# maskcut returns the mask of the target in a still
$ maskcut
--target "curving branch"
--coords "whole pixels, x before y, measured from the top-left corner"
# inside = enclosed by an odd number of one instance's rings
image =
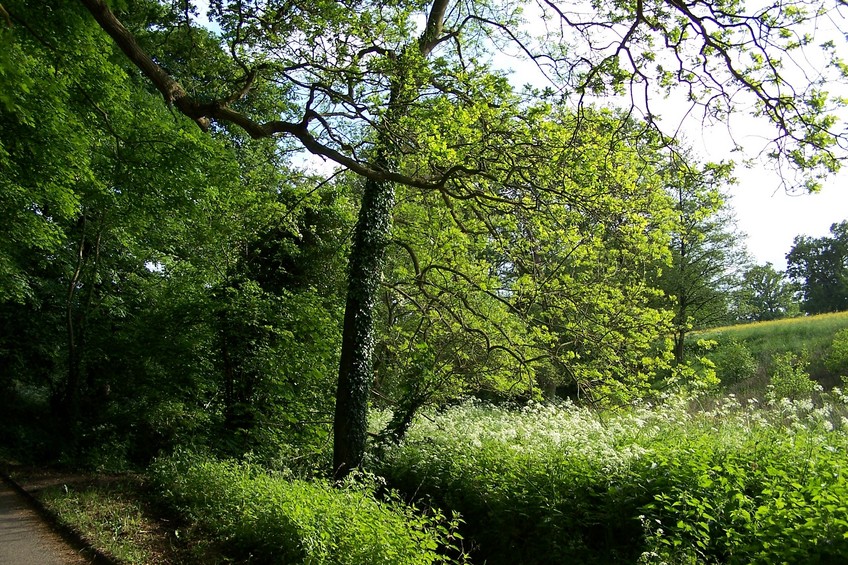
[[[442,34],[445,16],[450,0],[435,0],[430,11],[425,29],[419,40],[419,48],[422,56],[427,57],[438,44],[445,40]]]
[[[463,166],[453,166],[435,178],[418,178],[372,166],[356,159],[320,142],[308,129],[312,121],[322,121],[320,115],[308,107],[300,122],[275,121],[257,122],[245,114],[229,107],[229,103],[246,96],[256,76],[249,73],[242,88],[224,99],[204,102],[188,94],[184,87],[157,63],[139,44],[134,36],[113,13],[103,0],[80,0],[105,32],[110,36],[129,59],[154,85],[162,95],[166,103],[194,121],[202,130],[207,131],[212,122],[226,122],[239,127],[255,139],[283,135],[288,135],[298,140],[305,149],[314,154],[328,159],[367,179],[379,182],[392,182],[428,190],[442,189],[451,179],[475,175],[479,171]],[[422,51],[433,48],[438,42],[438,37],[428,42],[431,26],[434,34],[442,27],[435,23],[446,8],[449,0],[438,0],[434,5],[427,31],[422,36]]]
[[[6,23],[7,27],[11,28],[13,25],[12,20],[10,15],[3,6],[4,5],[0,4],[0,16],[2,16]]]

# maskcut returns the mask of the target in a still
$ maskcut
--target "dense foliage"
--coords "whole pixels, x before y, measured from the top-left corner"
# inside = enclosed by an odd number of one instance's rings
[[[742,322],[754,322],[774,320],[801,314],[797,296],[798,286],[787,280],[784,272],[777,270],[770,262],[764,265],[753,265],[744,271],[739,289],[734,294],[732,298],[735,320]]]
[[[347,3],[256,0],[212,1],[203,15],[193,1],[2,0],[0,7],[0,422],[0,442],[27,459],[113,470],[151,468],[166,505],[243,559],[308,563],[435,562],[462,557],[452,520],[426,505],[413,507],[356,472],[371,443],[370,465],[413,498],[429,492],[445,509],[463,512],[472,553],[492,562],[627,559],[794,560],[782,528],[799,517],[818,528],[799,550],[822,558],[843,555],[841,506],[814,489],[823,484],[841,496],[842,483],[826,474],[841,466],[842,426],[834,414],[781,400],[821,392],[806,376],[825,354],[769,356],[771,409],[763,415],[736,406],[718,414],[691,415],[680,405],[655,410],[625,406],[676,391],[747,382],[758,356],[752,343],[704,340],[684,356],[687,332],[722,320],[731,301],[729,270],[742,265],[721,195],[733,165],[703,163],[659,129],[652,94],[682,86],[692,109],[722,120],[741,104],[778,128],[767,155],[780,167],[790,163],[808,189],[839,166],[846,139],[833,114],[846,101],[823,93],[829,78],[848,69],[827,42],[828,68],[799,73],[812,83],[789,86],[780,61],[800,64],[811,41],[795,32],[829,11],[779,3],[750,11],[741,3],[620,2],[608,4],[355,0]],[[832,241],[798,239],[788,273],[798,281],[821,255],[835,266],[841,256]],[[551,84],[518,89],[493,57],[498,52],[520,52]],[[528,404],[522,411],[470,402],[444,411],[430,425],[416,416],[421,410],[443,410],[468,397]],[[775,289],[773,273],[750,271],[750,305]],[[833,371],[844,370],[845,335],[837,335],[826,361]],[[369,436],[367,414],[372,405],[391,414]],[[629,106],[611,108],[600,97],[630,92]],[[805,277],[808,310],[823,296]],[[789,313],[769,298],[756,314]],[[570,396],[577,404],[552,407],[538,401]],[[801,447],[811,474],[796,477]],[[333,485],[314,476],[359,478]],[[786,505],[772,508],[769,499],[785,492]],[[797,423],[782,437],[778,422]],[[754,455],[772,462],[752,469]]]
[[[427,496],[463,514],[467,536],[480,543],[472,557],[491,563],[634,563],[686,562],[717,563],[834,562],[848,557],[848,518],[845,447],[846,440],[843,399],[837,391],[834,402],[816,409],[809,400],[780,400],[765,408],[729,400],[708,411],[689,411],[687,400],[616,413],[600,413],[571,406],[529,405],[518,410],[471,402],[416,422],[404,443],[391,449],[373,465],[401,490]]]
[[[673,313],[674,360],[680,365],[686,358],[685,346],[687,333],[693,329],[721,325],[729,319],[729,297],[738,284],[739,270],[745,261],[745,252],[740,242],[741,236],[735,229],[734,220],[722,187],[730,181],[731,166],[710,164],[702,170],[692,170],[687,162],[674,160],[669,166],[671,173],[665,176],[665,186],[672,200],[674,222],[670,230],[671,263],[661,268],[656,283],[670,300],[669,307]]]
[[[225,544],[231,556],[239,559],[267,563],[351,564],[356,563],[431,564],[447,561],[445,552],[453,548],[456,524],[437,512],[424,514],[390,496],[377,500],[373,486],[351,480],[339,488],[327,482],[299,480],[286,475],[274,475],[255,465],[230,461],[219,461],[196,455],[182,453],[156,461],[150,471],[165,502],[184,519],[204,530],[215,540]]]
[[[795,238],[792,248],[787,255],[788,275],[800,286],[803,297],[802,305],[805,312],[809,314],[815,314],[848,310],[848,221],[832,224],[830,230],[832,235],[818,238],[800,235]]]

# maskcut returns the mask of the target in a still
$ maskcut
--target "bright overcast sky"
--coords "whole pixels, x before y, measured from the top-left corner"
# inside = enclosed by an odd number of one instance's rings
[[[786,269],[785,256],[790,250],[795,236],[802,235],[818,237],[828,235],[831,224],[848,219],[848,169],[825,180],[821,191],[814,194],[788,194],[766,156],[757,157],[771,137],[772,127],[763,120],[753,118],[743,112],[733,116],[729,127],[725,125],[706,127],[696,118],[682,119],[689,105],[672,97],[667,101],[655,96],[652,106],[654,113],[659,108],[662,115],[661,127],[667,132],[674,132],[679,126],[684,146],[691,146],[702,160],[715,162],[733,160],[737,165],[735,173],[739,183],[729,188],[739,231],[745,234],[745,243],[752,260],[761,264],[771,262],[777,269]],[[818,49],[811,46],[800,53],[794,51],[784,70],[791,75],[799,69],[803,72],[822,67],[823,58]],[[503,68],[512,68],[514,84],[544,84],[531,65],[514,61],[506,62],[502,55],[495,55],[495,61],[501,60]],[[818,45],[826,39],[834,39],[843,58],[848,58],[845,48],[845,34],[831,22],[820,21],[812,45]],[[733,146],[729,130],[746,154],[742,155],[730,152]],[[832,89],[848,97],[848,85],[832,84]],[[749,168],[739,164],[746,159],[752,164]]]
[[[848,168],[824,180],[822,191],[815,193],[787,193],[778,176],[767,159],[753,157],[750,169],[738,163],[735,173],[738,183],[729,188],[739,231],[746,235],[745,242],[752,259],[760,265],[770,261],[777,269],[786,269],[785,256],[790,250],[795,236],[802,235],[818,237],[828,235],[831,224],[848,219]],[[730,144],[725,128],[717,127],[706,129],[698,128],[696,123],[686,126],[685,140],[706,160],[716,161],[733,159],[737,163],[742,159],[729,151]],[[739,135],[739,131],[764,131],[764,124],[741,114],[734,129],[739,143],[754,154],[762,145],[766,134]]]
[[[730,127],[719,125],[707,128],[695,118],[684,120],[680,130],[684,145],[691,146],[704,161],[732,160],[738,164],[735,173],[738,183],[730,188],[738,229],[746,235],[746,246],[753,261],[762,264],[770,261],[777,269],[785,269],[785,258],[797,235],[826,236],[832,223],[848,220],[848,170],[824,180],[822,191],[815,194],[788,195],[767,157],[757,157],[771,137],[772,128],[765,121],[752,118],[742,112],[731,118]],[[845,49],[847,37],[840,28],[844,25],[824,18],[810,32],[815,36],[811,46],[786,58],[785,73],[799,78],[812,70],[822,68],[827,61],[815,46],[830,38],[839,46],[839,54],[848,60]],[[688,108],[686,103],[654,97],[652,111],[659,109],[664,118],[660,124],[666,132],[675,132]],[[494,57],[499,67],[513,69],[513,84],[543,84],[533,66],[506,58],[501,54]],[[831,83],[831,90],[848,98],[848,85]],[[733,146],[728,129],[747,154],[741,155],[729,151]],[[746,159],[753,163],[750,169],[738,163]],[[750,0],[752,4],[759,4],[759,0]]]
[[[779,269],[785,268],[785,255],[791,249],[795,235],[806,235],[818,237],[828,235],[830,226],[834,223],[848,219],[848,174],[844,171],[825,182],[823,190],[817,194],[788,195],[779,186],[779,182],[773,174],[763,168],[747,170],[741,169],[736,173],[740,183],[732,189],[733,203],[740,231],[747,233],[747,247],[753,259],[759,263],[771,262]]]

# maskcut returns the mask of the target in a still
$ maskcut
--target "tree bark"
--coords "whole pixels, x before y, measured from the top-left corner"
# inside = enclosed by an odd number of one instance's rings
[[[391,181],[368,177],[365,182],[363,198],[355,230],[349,265],[348,284],[335,408],[333,472],[336,479],[343,478],[362,464],[366,447],[368,404],[373,376],[372,365],[375,340],[374,329],[374,308],[377,301],[385,253],[391,237],[392,212],[394,205],[394,187]],[[405,112],[406,106],[420,88],[410,68],[406,67],[406,56],[411,52],[405,51],[395,60],[396,72],[392,79],[385,124],[390,124]],[[434,0],[425,29],[416,45],[407,47],[426,57],[438,45],[449,0]],[[394,162],[390,141],[381,132],[378,136],[375,164],[378,170],[390,171]]]
[[[86,231],[86,219],[83,215],[80,221],[82,232],[78,248],[75,267],[69,282],[65,307],[66,311],[67,359],[67,378],[61,400],[61,415],[67,430],[71,430],[76,426],[79,412],[79,392],[81,377],[81,357],[79,340],[78,323],[74,307],[75,297],[85,261]]]
[[[682,292],[678,294],[677,311],[674,318],[675,327],[674,340],[674,348],[673,352],[676,365],[682,365],[685,361],[685,341],[688,330],[688,304],[686,295]]]
[[[674,353],[675,363],[679,365],[683,364],[685,359],[685,342],[686,332],[683,328],[678,328],[674,337]]]
[[[379,135],[373,164],[369,165],[319,142],[309,131],[310,122],[321,117],[308,106],[300,122],[273,121],[260,123],[231,108],[229,102],[241,98],[250,90],[249,83],[235,95],[221,100],[201,100],[193,97],[139,45],[135,38],[114,15],[104,0],[79,0],[131,61],[157,88],[167,103],[195,121],[205,131],[213,121],[231,123],[241,128],[254,138],[289,135],[297,139],[308,151],[328,158],[366,179],[362,204],[357,223],[350,257],[348,286],[334,424],[334,474],[340,478],[361,464],[364,457],[368,402],[372,377],[372,355],[375,341],[373,313],[382,271],[383,259],[389,239],[394,198],[394,182],[425,189],[440,189],[452,178],[477,174],[476,170],[459,165],[450,168],[437,179],[420,179],[403,175],[392,169],[390,144]],[[426,58],[442,41],[444,19],[451,0],[433,0],[424,31],[418,41],[406,47]],[[391,78],[391,90],[385,124],[404,111],[404,101],[412,99],[420,86],[401,61],[395,60],[401,73]]]
[[[394,188],[392,183],[369,180],[365,182],[363,198],[356,227],[350,256],[348,285],[336,398],[334,429],[334,477],[342,478],[361,465],[364,457],[367,431],[367,411],[372,379],[372,356],[375,342],[374,327],[374,309],[377,298],[386,248],[390,240],[391,222],[394,203]]]

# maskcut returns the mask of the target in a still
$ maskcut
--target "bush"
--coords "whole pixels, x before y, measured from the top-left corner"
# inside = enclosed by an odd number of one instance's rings
[[[758,363],[747,346],[742,342],[731,337],[723,337],[715,348],[708,355],[709,359],[714,363],[716,374],[724,386],[734,384],[749,378],[754,375],[758,367]]]
[[[778,354],[772,357],[772,372],[770,382],[767,388],[766,397],[771,403],[775,403],[781,399],[795,400],[810,397],[813,392],[820,391],[821,387],[809,376],[808,370],[809,363],[805,352],[799,356],[792,353]]]
[[[641,527],[637,518],[640,506],[651,500],[624,481],[611,482],[611,478],[626,476],[628,467],[644,452],[632,433],[654,433],[637,418],[603,421],[592,411],[573,407],[561,408],[535,403],[518,410],[472,402],[449,410],[433,421],[419,419],[405,443],[389,449],[380,461],[374,461],[376,471],[385,475],[390,484],[404,491],[422,493],[435,498],[444,507],[460,511],[467,525],[464,535],[479,546],[473,561],[493,564],[608,563],[621,559],[635,561]]]
[[[602,413],[567,405],[558,408],[539,404],[512,410],[475,403],[453,408],[438,416],[417,421],[404,444],[388,449],[381,460],[372,462],[395,487],[436,497],[444,507],[461,511],[467,523],[465,535],[478,545],[474,560],[491,564],[606,563],[841,563],[848,562],[848,495],[845,423],[836,408],[811,408],[809,402],[782,401],[782,410],[755,409],[755,402],[743,407],[731,399],[710,412],[690,413],[683,399],[664,406]]]
[[[833,374],[839,376],[844,376],[848,375],[848,329],[839,330],[834,336],[830,348],[827,353],[824,362],[826,368]]]
[[[763,445],[761,436],[748,443],[742,451],[725,451],[708,447],[688,451],[686,456],[660,462],[659,467],[670,480],[646,507],[643,517],[647,533],[647,550],[642,557],[642,563],[721,563],[745,565],[755,563],[845,563],[848,557],[848,484],[844,475],[846,459],[830,450],[817,449],[802,438],[794,450],[782,443]]]
[[[386,501],[376,500],[373,487],[351,481],[342,488],[335,488],[327,482],[299,480],[270,474],[250,464],[214,460],[189,453],[157,461],[151,468],[151,476],[161,491],[166,504],[228,547],[239,557],[262,563],[296,563],[348,565],[354,563],[428,564],[447,561],[441,552],[449,548],[457,521],[449,522],[437,511],[425,515],[391,497]]]

